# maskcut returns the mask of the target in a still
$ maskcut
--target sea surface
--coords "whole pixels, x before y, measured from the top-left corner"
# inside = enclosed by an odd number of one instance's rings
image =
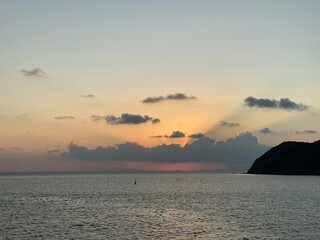
[[[316,239],[320,239],[320,177],[312,176],[277,176],[267,175],[180,173],[144,174],[58,174],[0,175],[0,239]],[[133,184],[136,178],[137,184]]]

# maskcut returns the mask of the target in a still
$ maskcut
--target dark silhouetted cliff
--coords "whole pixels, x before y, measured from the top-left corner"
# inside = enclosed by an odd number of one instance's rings
[[[252,174],[272,174],[295,175],[320,175],[320,140],[312,143],[298,142],[285,142],[271,149],[264,154],[255,161],[247,173]]]

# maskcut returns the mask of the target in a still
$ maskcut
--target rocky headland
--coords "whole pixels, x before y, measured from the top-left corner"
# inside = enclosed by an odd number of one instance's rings
[[[255,161],[247,173],[252,174],[264,174],[299,175],[320,175],[320,140],[312,143],[302,142],[284,142],[277,146],[272,148],[265,153]]]

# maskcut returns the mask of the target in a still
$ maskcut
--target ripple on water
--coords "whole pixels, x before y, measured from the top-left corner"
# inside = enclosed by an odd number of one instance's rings
[[[320,179],[315,177],[265,176],[235,175],[193,174],[109,174],[91,175],[57,175],[1,176],[0,194],[0,239],[244,239],[320,239],[319,229],[320,217]],[[132,181],[135,177],[140,180],[138,186],[132,187]]]

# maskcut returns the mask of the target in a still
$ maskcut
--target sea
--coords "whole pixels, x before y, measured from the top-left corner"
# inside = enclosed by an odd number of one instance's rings
[[[0,239],[138,239],[283,239],[320,239],[320,176],[285,176],[233,174],[191,173],[152,173],[108,174],[99,173],[95,174],[0,174]]]

